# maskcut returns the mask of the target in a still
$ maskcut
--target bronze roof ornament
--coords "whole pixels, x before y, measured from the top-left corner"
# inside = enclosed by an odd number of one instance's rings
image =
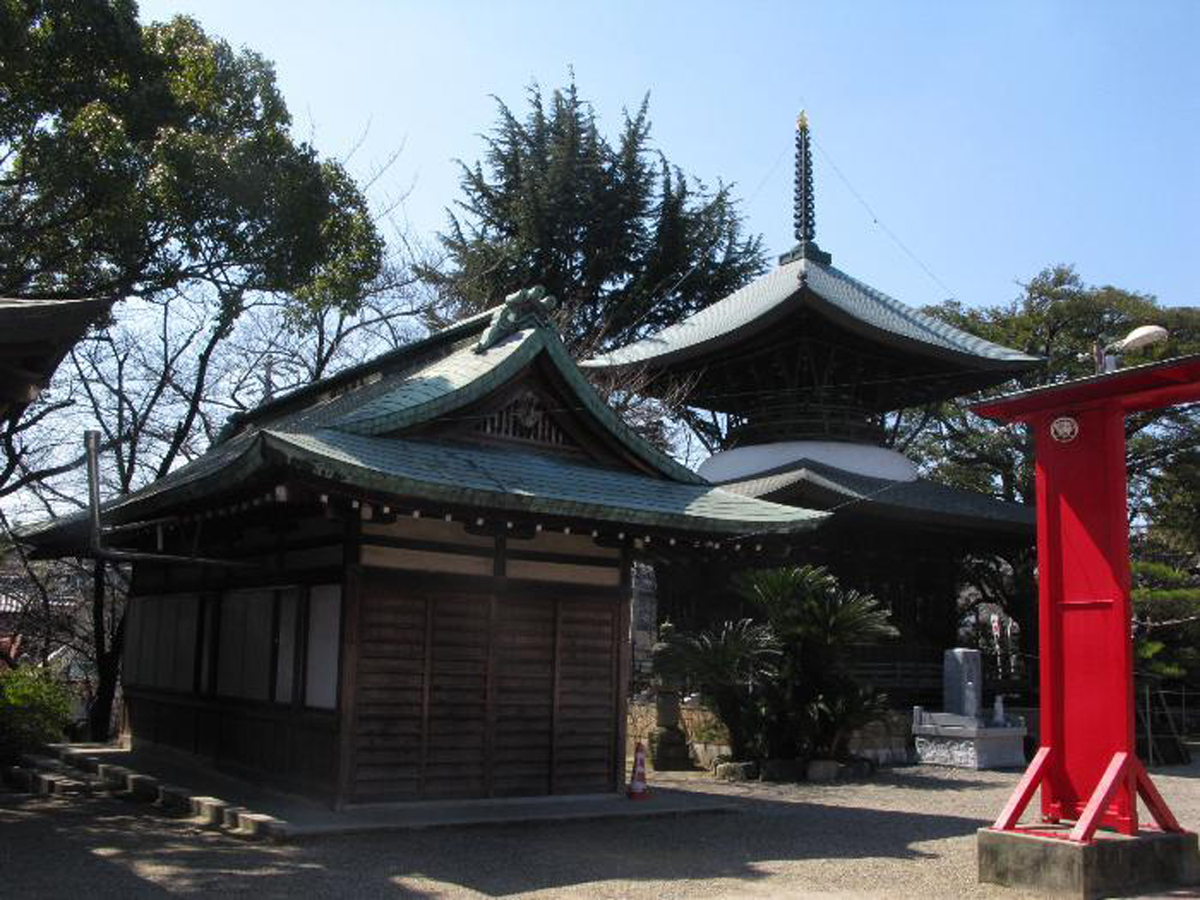
[[[492,316],[490,324],[474,348],[476,353],[484,353],[510,335],[525,328],[550,325],[549,315],[557,306],[558,300],[543,287],[538,285],[508,295]]]
[[[794,232],[797,243],[796,247],[780,258],[780,263],[784,264],[799,259],[810,259],[826,264],[831,262],[831,255],[821,251],[815,241],[815,203],[810,132],[806,113],[802,110],[797,118],[795,140],[794,215]]]

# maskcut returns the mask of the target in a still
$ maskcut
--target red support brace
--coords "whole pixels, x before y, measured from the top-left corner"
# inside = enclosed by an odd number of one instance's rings
[[[1135,758],[1132,764],[1138,792],[1142,797],[1153,818],[1163,831],[1174,832],[1180,832],[1184,830],[1179,824],[1164,800],[1150,779],[1142,763]]]
[[[1069,836],[1070,840],[1082,842],[1091,841],[1101,821],[1101,817],[1117,790],[1123,783],[1128,784],[1129,767],[1131,758],[1127,752],[1119,752],[1113,756],[1105,772],[1088,801],[1083,813],[1078,819]],[[1136,819],[1130,832],[1136,834]]]
[[[1051,747],[1041,746],[1004,809],[993,825],[996,830],[1012,830],[1016,825],[1035,792],[1043,780],[1051,753]]]

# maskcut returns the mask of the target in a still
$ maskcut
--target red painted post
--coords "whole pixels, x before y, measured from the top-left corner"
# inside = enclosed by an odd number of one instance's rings
[[[1111,403],[1064,416],[1052,411],[1028,420],[1035,436],[1038,516],[1047,526],[1039,535],[1039,587],[1042,622],[1041,723],[1043,743],[1055,748],[1041,793],[1044,820],[1078,819],[1116,752],[1135,753],[1128,552],[1127,499],[1123,410]],[[1136,803],[1124,786],[1119,787],[1104,821],[1125,833],[1136,832]]]
[[[1072,840],[1088,841],[1101,825],[1130,835],[1137,832],[1137,796],[1140,792],[1155,820],[1166,830],[1181,830],[1136,757],[1124,419],[1129,412],[1200,400],[1200,356],[1179,359],[1025,392],[974,406],[976,413],[1001,420],[1025,423],[1033,432],[1036,456],[1040,646],[1041,749],[995,827],[1012,830],[1039,784],[1044,822],[1075,821]]]

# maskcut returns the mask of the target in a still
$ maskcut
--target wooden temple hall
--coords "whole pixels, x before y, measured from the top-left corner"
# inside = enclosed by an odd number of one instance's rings
[[[341,804],[410,799],[607,792],[620,789],[624,774],[631,557],[651,549],[667,558],[713,555],[781,560],[827,515],[719,488],[668,458],[627,428],[584,379],[545,317],[552,300],[535,289],[512,295],[504,304],[413,344],[267,403],[231,421],[205,455],[92,517],[57,520],[25,534],[41,555],[90,556],[132,566],[123,679],[131,741],[193,753],[226,769]]]
[[[804,550],[803,560],[827,565],[844,584],[871,592],[887,604],[904,640],[881,652],[895,656],[918,654],[940,665],[942,649],[956,645],[959,626],[957,607],[959,562],[969,555],[1034,545],[1035,525],[1032,509],[921,479],[913,462],[887,444],[884,414],[946,400],[1004,382],[1041,364],[1041,359],[985,341],[911,308],[839,270],[815,241],[814,198],[809,128],[803,113],[797,123],[794,216],[796,245],[773,270],[729,296],[650,337],[580,364],[594,376],[636,372],[647,393],[683,397],[696,429],[716,451],[697,471],[710,482],[741,496],[831,512],[831,520]],[[737,614],[729,599],[728,563],[681,566],[658,566],[658,614],[689,630]]]

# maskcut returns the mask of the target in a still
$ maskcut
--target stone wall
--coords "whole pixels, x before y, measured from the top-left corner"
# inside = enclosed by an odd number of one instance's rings
[[[852,734],[848,746],[852,754],[869,759],[879,766],[907,765],[913,761],[912,746],[911,713],[891,711],[886,718]],[[681,707],[680,723],[690,742],[720,746],[724,744],[723,728],[717,718],[706,708],[686,706]],[[646,740],[651,730],[656,726],[654,702],[632,700],[629,707],[628,739],[631,754],[634,742]]]
[[[848,743],[848,749],[851,754],[872,760],[876,765],[883,766],[906,765],[912,761],[912,733],[910,712],[890,711],[885,718],[853,733]]]

